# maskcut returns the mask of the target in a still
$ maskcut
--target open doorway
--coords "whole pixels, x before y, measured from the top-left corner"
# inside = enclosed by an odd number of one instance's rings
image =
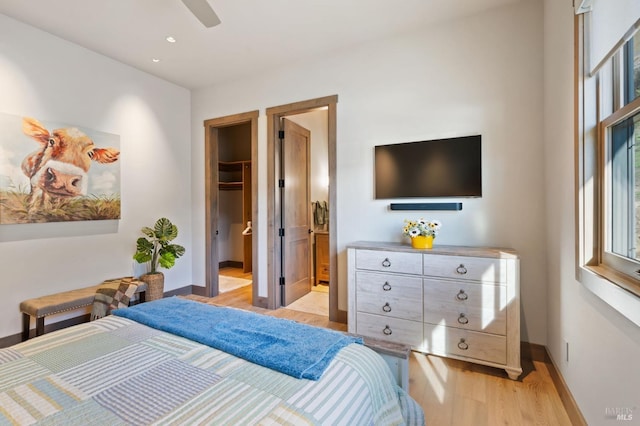
[[[268,197],[267,201],[268,213],[267,272],[269,280],[268,291],[269,307],[273,309],[286,305],[287,293],[285,274],[285,266],[289,260],[285,248],[283,220],[283,197],[281,189],[281,181],[286,165],[282,164],[281,150],[286,144],[286,135],[282,134],[284,118],[291,119],[298,115],[320,110],[326,114],[327,156],[327,172],[324,179],[328,180],[327,201],[327,252],[325,266],[328,277],[329,320],[346,323],[346,312],[338,309],[337,255],[336,201],[336,112],[337,96],[332,96],[294,103],[267,109],[267,153]],[[317,262],[317,251],[313,256]],[[310,202],[324,201],[316,199]],[[313,245],[317,244],[314,237]],[[309,230],[315,234],[315,229]],[[309,278],[315,281],[315,276]]]
[[[299,132],[305,131],[309,134],[308,155],[306,163],[306,192],[303,197],[302,191],[297,191],[295,195],[301,205],[295,208],[306,216],[304,223],[308,230],[306,247],[308,260],[308,274],[298,274],[309,278],[303,294],[298,291],[288,291],[283,299],[288,309],[319,315],[329,318],[329,294],[330,284],[329,233],[330,229],[329,216],[328,124],[328,107],[322,107],[303,113],[289,115],[282,119],[285,136],[292,131],[290,122],[294,123]],[[286,148],[283,146],[283,166],[285,170],[285,191],[288,174],[300,178],[300,170],[291,171],[287,163]],[[287,255],[286,260],[289,267],[294,266]],[[283,215],[283,222],[289,221],[285,211]],[[285,227],[285,238],[287,234],[287,227]],[[285,257],[288,246],[285,246]]]
[[[257,207],[257,125],[258,111],[254,111],[204,121],[205,133],[205,172],[206,270],[205,296],[212,297],[250,284],[252,304],[256,305],[258,283],[256,227]]]

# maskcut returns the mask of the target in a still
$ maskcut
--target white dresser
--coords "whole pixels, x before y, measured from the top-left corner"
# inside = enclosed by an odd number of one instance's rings
[[[392,342],[407,344],[417,351],[503,368],[511,379],[517,379],[521,373],[520,352],[519,259],[514,250],[479,247],[439,246],[425,250],[412,249],[409,244],[377,242],[356,242],[348,246],[348,289],[349,295],[348,332]]]

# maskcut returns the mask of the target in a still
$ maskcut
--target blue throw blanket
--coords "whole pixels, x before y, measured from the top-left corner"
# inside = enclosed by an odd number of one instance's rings
[[[172,297],[136,305],[129,308],[114,310],[114,315],[130,319],[154,328],[169,332],[218,349],[249,361],[298,378],[318,380],[340,349],[352,343],[363,343],[362,339],[345,335],[339,332],[298,323],[290,320],[272,317],[232,308],[218,307],[176,297]]]

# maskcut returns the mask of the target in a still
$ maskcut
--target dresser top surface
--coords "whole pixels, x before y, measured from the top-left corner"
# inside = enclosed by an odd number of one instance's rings
[[[441,245],[434,244],[433,249],[413,249],[409,243],[393,242],[356,241],[347,245],[347,248],[359,249],[391,251],[443,255],[501,258],[512,259],[517,259],[518,256],[515,250],[508,248],[480,247]]]

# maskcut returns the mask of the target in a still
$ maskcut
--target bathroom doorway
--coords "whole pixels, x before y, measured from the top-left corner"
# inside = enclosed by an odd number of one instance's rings
[[[288,259],[284,249],[283,230],[282,195],[279,182],[286,166],[281,163],[281,148],[286,135],[282,135],[284,118],[295,120],[295,116],[318,110],[324,111],[326,116],[327,154],[327,172],[324,176],[325,182],[328,178],[327,207],[326,216],[328,220],[327,232],[328,260],[325,264],[328,271],[328,288],[329,320],[346,323],[346,311],[338,308],[337,254],[336,199],[336,114],[337,95],[293,103],[267,109],[267,173],[268,179],[267,222],[272,225],[267,231],[267,257],[268,297],[269,307],[273,309],[286,305],[286,296],[282,288],[286,283],[284,279],[284,267]],[[314,235],[316,230],[310,229]],[[317,259],[317,253],[313,256]]]

